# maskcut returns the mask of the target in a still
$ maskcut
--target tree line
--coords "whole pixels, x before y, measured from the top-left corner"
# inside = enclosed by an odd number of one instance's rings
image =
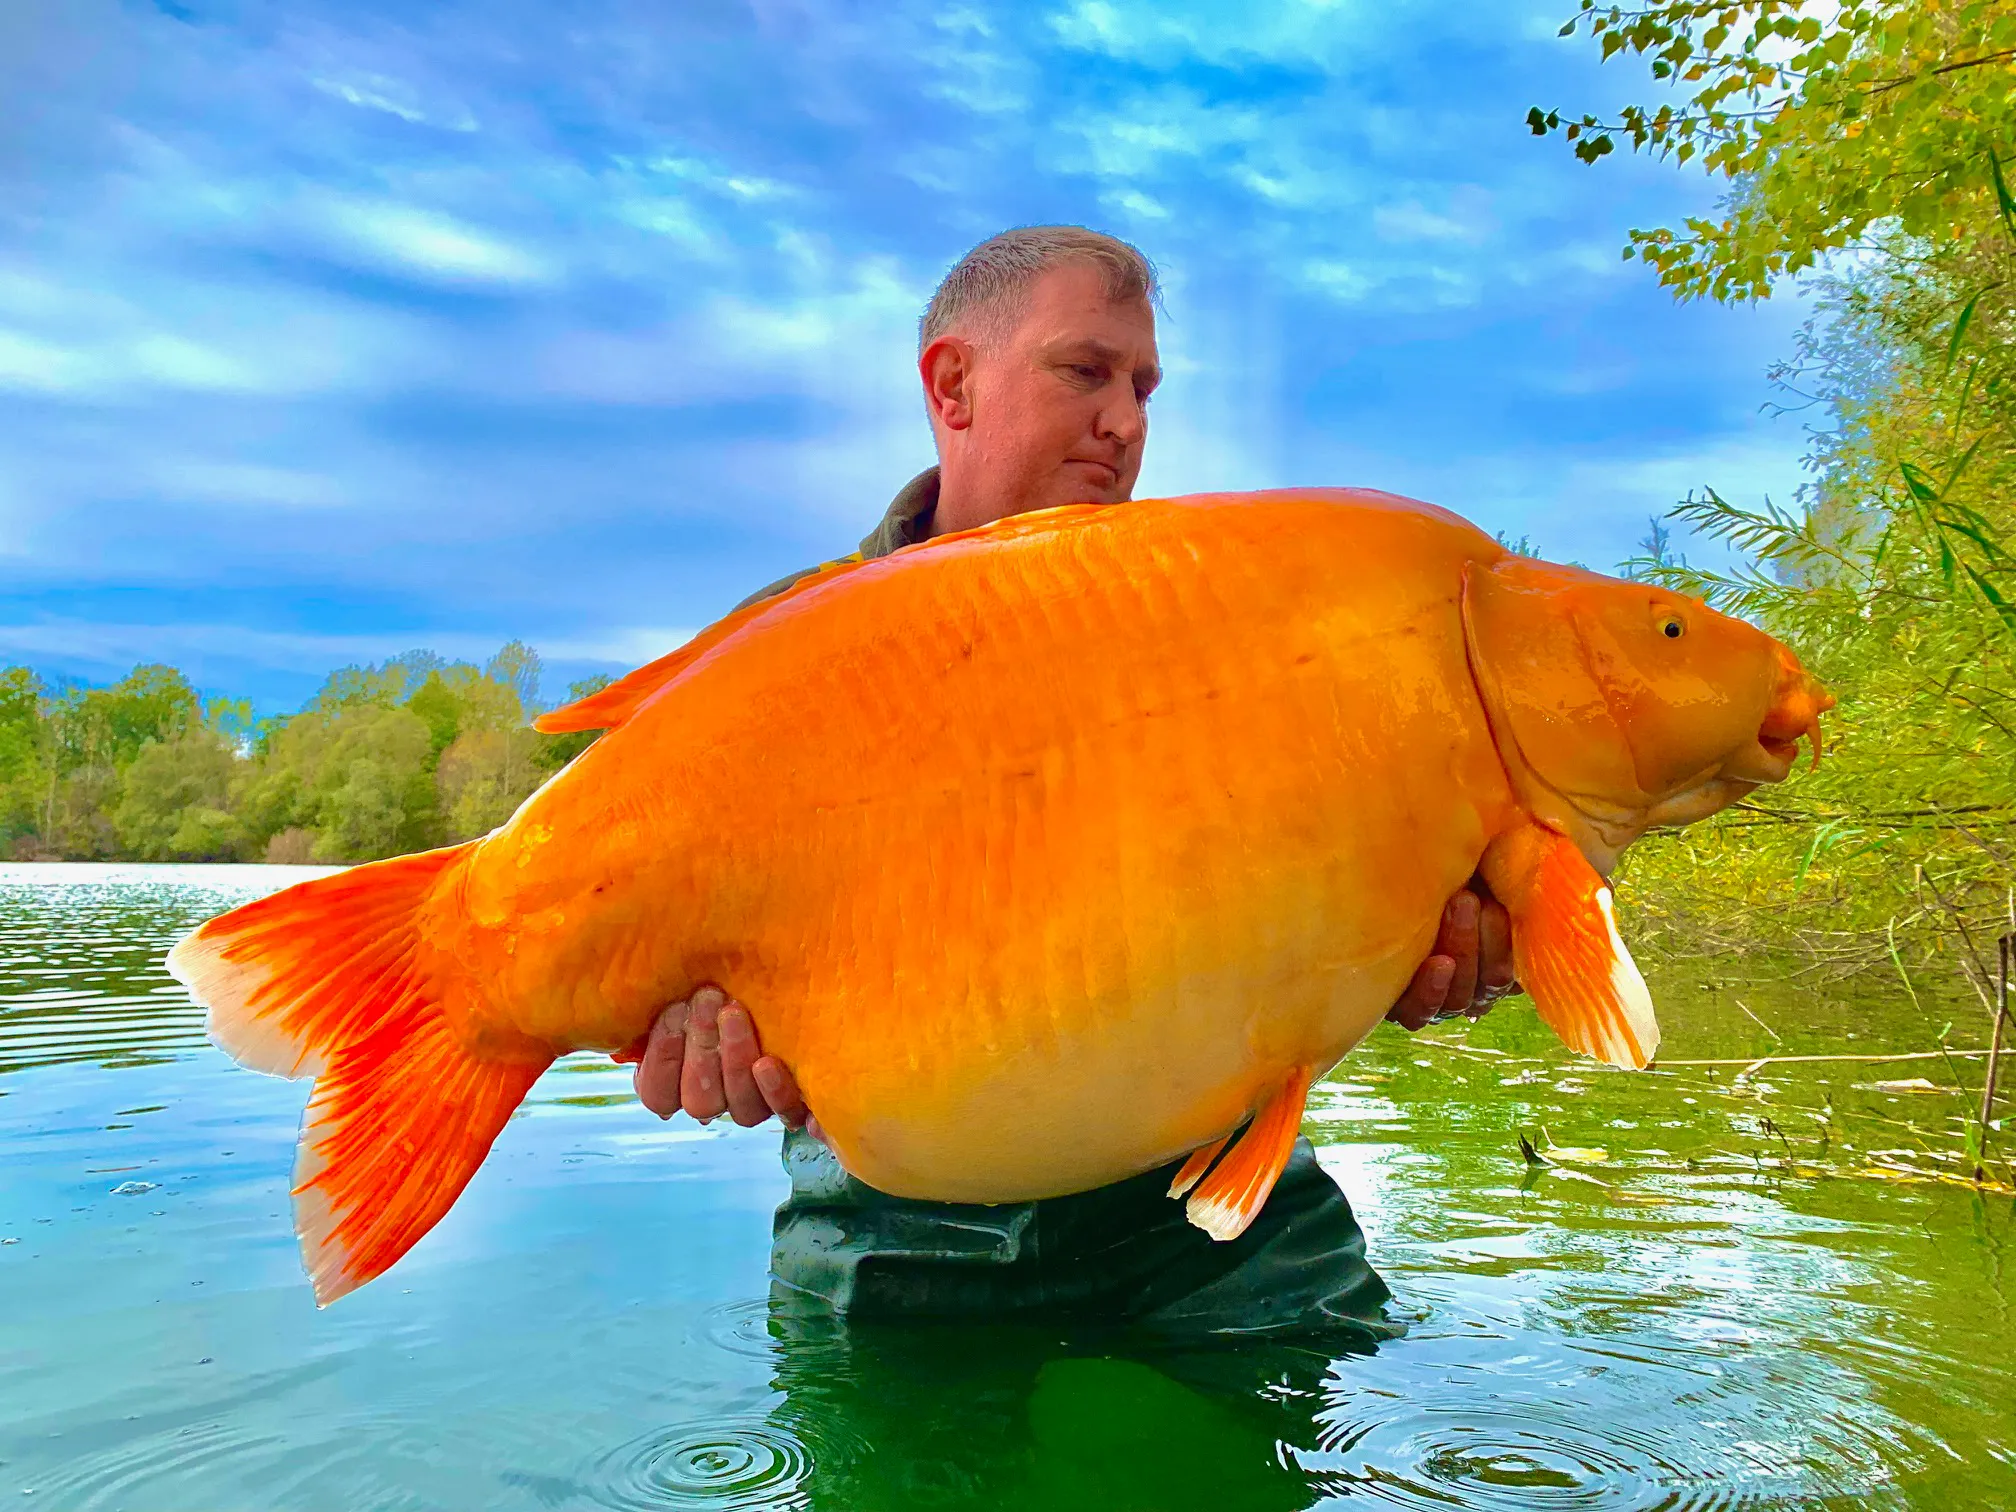
[[[474,838],[501,824],[534,789],[594,738],[590,734],[545,736],[528,727],[539,706],[540,662],[535,651],[513,640],[481,667],[421,651],[334,672],[300,713],[259,720],[244,700],[206,699],[173,666],[145,665],[106,687],[51,687],[25,666],[0,670],[0,856],[29,859],[339,863],[366,860]],[[576,698],[608,682],[598,677],[572,686]]]

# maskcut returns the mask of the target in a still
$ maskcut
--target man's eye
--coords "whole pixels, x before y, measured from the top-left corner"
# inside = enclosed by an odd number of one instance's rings
[[[1075,374],[1089,383],[1097,383],[1103,381],[1104,375],[1103,370],[1095,366],[1081,364],[1075,365],[1072,370]]]

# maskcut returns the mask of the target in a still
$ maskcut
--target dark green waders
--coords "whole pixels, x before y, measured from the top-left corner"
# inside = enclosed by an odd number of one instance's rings
[[[1340,1332],[1389,1339],[1403,1330],[1383,1316],[1390,1292],[1365,1259],[1363,1235],[1343,1194],[1303,1138],[1254,1224],[1235,1241],[1217,1242],[1187,1222],[1182,1204],[1167,1197],[1174,1165],[1094,1191],[1029,1203],[994,1206],[926,1203],[885,1195],[846,1175],[829,1150],[802,1131],[786,1137],[785,1160],[792,1190],[775,1217],[772,1272],[784,1300],[800,1300],[854,1320],[975,1320],[1048,1317],[1205,1333],[1292,1335]]]

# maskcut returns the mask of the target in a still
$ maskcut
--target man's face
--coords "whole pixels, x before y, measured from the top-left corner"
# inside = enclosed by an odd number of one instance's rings
[[[1025,313],[1015,328],[979,345],[972,358],[970,424],[959,441],[973,465],[968,475],[984,497],[973,500],[989,518],[1071,503],[1120,501],[1130,498],[1142,462],[1149,396],[1160,381],[1153,312],[1146,300],[1110,301],[1103,272],[1088,265],[1067,265],[1044,274],[1033,286]]]

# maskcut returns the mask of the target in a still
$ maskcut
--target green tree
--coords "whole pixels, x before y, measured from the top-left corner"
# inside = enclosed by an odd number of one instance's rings
[[[427,723],[407,709],[363,701],[329,708],[313,706],[273,732],[239,798],[238,810],[250,837],[262,846],[273,835],[295,828],[313,833],[314,860],[355,862],[427,847],[438,839],[438,818],[432,785],[433,742]]]
[[[501,729],[473,729],[461,735],[441,757],[437,772],[437,786],[449,840],[471,839],[487,833],[508,819],[551,770],[535,759],[545,738],[524,727]]]
[[[1631,7],[1582,0],[1581,13],[1561,27],[1564,36],[1586,28],[1606,59],[1626,54],[1648,59],[1653,77],[1676,87],[1678,94],[1655,105],[1633,105],[1608,121],[1588,113],[1572,119],[1534,106],[1527,123],[1537,135],[1561,130],[1584,161],[1596,162],[1625,138],[1634,149],[1699,165],[1732,182],[1733,194],[1722,219],[1689,218],[1682,227],[1632,230],[1627,255],[1642,258],[1679,294],[1734,298],[1763,297],[1777,279],[1888,226],[1933,244],[1962,240],[2012,208],[2002,165],[2016,152],[2016,96],[2010,89],[2011,61],[2016,58],[2016,3],[2005,0],[1667,0]]]
[[[243,859],[249,838],[243,822],[230,811],[231,792],[241,763],[230,745],[217,731],[195,727],[169,740],[146,745],[124,770],[119,801],[110,818],[123,853],[148,861],[217,861]]]
[[[68,769],[94,767],[123,768],[150,742],[166,741],[202,722],[202,699],[181,672],[164,664],[142,665],[109,687],[74,689],[58,701],[55,716],[61,764]]]
[[[53,757],[49,728],[44,712],[45,693],[38,678],[25,666],[0,670],[0,857],[33,842],[51,781]]]
[[[543,667],[538,653],[522,641],[515,639],[506,643],[484,667],[484,676],[490,683],[511,690],[517,699],[517,723],[529,722],[538,710],[538,699]]]
[[[527,727],[537,703],[541,668],[537,652],[513,640],[481,667],[419,649],[378,664],[339,668],[298,715],[260,720],[245,699],[201,698],[180,671],[164,666],[142,666],[110,686],[48,689],[26,667],[0,671],[0,853],[167,860],[361,861],[482,834],[503,822],[535,787],[593,739],[591,734],[545,737]],[[593,679],[574,688],[577,698],[608,680]]]

